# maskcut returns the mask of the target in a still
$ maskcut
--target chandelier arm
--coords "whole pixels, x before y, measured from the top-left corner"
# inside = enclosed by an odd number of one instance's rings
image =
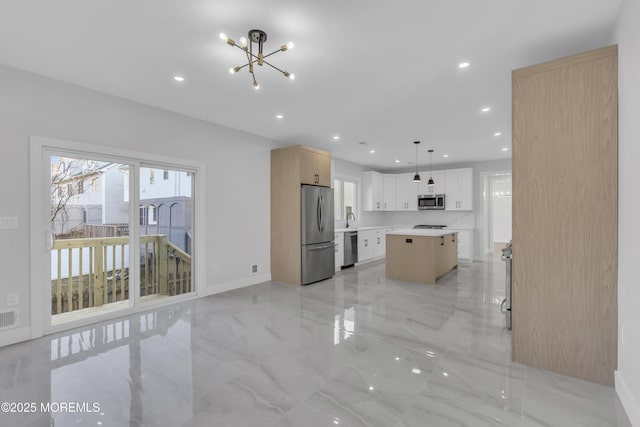
[[[263,56],[263,58],[266,58],[274,54],[282,51],[282,49],[278,49],[268,54]]]
[[[266,61],[264,61],[264,63],[270,66],[280,72],[284,75],[285,75],[285,71],[284,71],[277,67]]]

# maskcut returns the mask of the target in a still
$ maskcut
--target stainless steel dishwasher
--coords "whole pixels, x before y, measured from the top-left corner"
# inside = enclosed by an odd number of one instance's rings
[[[344,259],[343,268],[353,266],[358,260],[358,235],[357,231],[348,231],[344,233]]]

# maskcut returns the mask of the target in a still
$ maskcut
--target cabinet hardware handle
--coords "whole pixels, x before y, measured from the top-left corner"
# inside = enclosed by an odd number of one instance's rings
[[[412,243],[412,239],[411,238],[407,238],[406,240],[405,238],[405,243],[409,243],[410,244]]]
[[[443,246],[444,244],[444,236],[441,236],[441,241],[440,245]]]

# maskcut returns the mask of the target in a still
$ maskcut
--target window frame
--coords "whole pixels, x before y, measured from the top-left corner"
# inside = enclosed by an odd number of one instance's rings
[[[341,214],[340,218],[334,218],[335,221],[346,221],[346,217],[344,199],[345,196],[344,187],[345,182],[352,182],[355,186],[355,193],[354,197],[355,203],[355,209],[352,211],[358,220],[360,216],[361,210],[361,179],[362,178],[350,175],[335,173],[331,182],[335,192],[335,181],[339,181],[341,195],[340,202],[340,210]],[[335,204],[335,197],[334,202]]]

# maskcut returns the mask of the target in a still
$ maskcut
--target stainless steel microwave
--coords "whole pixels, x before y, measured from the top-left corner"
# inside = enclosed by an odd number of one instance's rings
[[[445,210],[445,194],[434,194],[432,195],[418,195],[418,210]]]

